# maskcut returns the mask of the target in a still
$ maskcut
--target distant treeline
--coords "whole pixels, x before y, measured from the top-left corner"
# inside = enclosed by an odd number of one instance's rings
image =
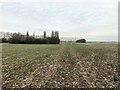
[[[26,35],[19,33],[6,33],[8,34],[3,33],[5,34],[4,37],[1,39],[2,43],[6,43],[19,44],[59,44],[60,42],[59,36],[59,32],[57,31],[52,31],[51,36],[52,37],[46,36],[46,31],[44,31],[43,36],[44,37],[36,37],[34,33],[32,34],[34,35],[29,35],[29,32],[26,32]],[[8,35],[7,38],[5,35]]]

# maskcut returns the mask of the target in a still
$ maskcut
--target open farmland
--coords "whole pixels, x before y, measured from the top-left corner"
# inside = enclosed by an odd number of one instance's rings
[[[17,88],[30,87],[34,88],[45,87],[77,87],[81,88],[100,87],[105,88],[114,87],[112,88],[117,87],[118,83],[118,72],[117,74],[118,66],[118,48],[117,44],[94,44],[88,45],[84,44],[62,45],[37,45],[33,44],[29,45],[21,44],[10,44],[6,45],[2,45],[2,73],[3,87],[7,87],[9,88],[13,87]]]

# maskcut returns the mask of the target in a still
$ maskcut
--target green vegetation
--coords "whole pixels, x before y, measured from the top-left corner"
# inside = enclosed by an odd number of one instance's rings
[[[22,44],[8,44],[4,45],[4,43],[2,49],[3,49],[2,62],[3,68],[2,66],[3,78],[3,87],[17,87],[15,88],[24,87],[30,87],[34,88],[45,87],[84,87],[88,88],[93,87],[100,87],[104,88],[104,87],[108,88],[113,87],[117,87],[119,79],[118,74],[118,53],[117,44],[93,44],[89,45],[85,44],[62,45],[48,45]]]
[[[76,40],[76,43],[86,43],[86,40],[83,38],[79,40]]]
[[[0,39],[0,43],[4,43],[19,44],[59,44],[60,42],[59,36],[59,32],[57,31],[52,31],[51,36],[52,37],[46,36],[46,30],[45,32],[44,30],[43,35],[42,37],[38,35],[36,36],[34,32],[33,35],[29,35],[29,32],[26,32],[26,35],[19,32],[17,33],[8,33],[10,32],[5,33],[3,32],[2,34],[4,37]]]

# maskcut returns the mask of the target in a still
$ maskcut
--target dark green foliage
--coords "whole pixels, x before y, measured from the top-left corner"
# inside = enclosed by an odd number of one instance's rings
[[[46,37],[46,33],[44,30],[44,36],[43,34],[44,38],[35,38],[35,34],[32,36],[29,35],[29,32],[26,33],[26,35],[24,35],[20,33],[14,33],[11,35],[11,39],[10,37],[8,41],[9,43],[18,44],[59,44],[60,43],[59,34],[56,30],[55,33],[53,30],[51,36],[53,37]]]
[[[33,36],[29,36],[26,43],[29,44],[34,44],[35,42],[35,38]]]
[[[59,32],[57,31],[53,32],[55,31],[52,31],[51,36],[51,38],[49,38],[49,43],[52,44],[59,44],[60,42],[59,36]]]
[[[27,44],[29,42],[28,38],[29,40],[29,34],[27,30],[26,36],[26,40]]]
[[[14,43],[16,44],[20,43],[18,44],[26,43],[25,36],[19,33],[13,33],[11,37],[11,38],[8,39],[9,44],[10,43]]]
[[[44,31],[44,38],[46,38],[46,31]]]
[[[76,43],[86,43],[86,40],[84,39],[79,39],[81,40],[77,40]]]
[[[5,38],[1,38],[3,39],[0,39],[0,43],[7,43],[9,41]]]
[[[52,37],[50,38],[55,37],[55,35],[54,31],[52,31],[51,36]]]
[[[59,38],[53,37],[52,38],[48,38],[48,42],[51,44],[59,44],[60,42]]]

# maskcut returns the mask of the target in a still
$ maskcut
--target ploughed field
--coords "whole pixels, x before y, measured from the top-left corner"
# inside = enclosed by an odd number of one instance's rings
[[[68,45],[66,44],[62,45],[63,44],[57,45],[37,45],[33,44],[29,45],[21,44],[9,44],[5,45],[2,45],[2,81],[3,87],[12,88],[22,88],[26,87],[31,88],[45,88],[62,87],[66,87],[87,88],[94,87],[92,88],[98,87],[102,88],[117,87],[119,78],[118,75],[118,48],[117,44],[93,44],[89,45],[85,44],[78,44]]]

